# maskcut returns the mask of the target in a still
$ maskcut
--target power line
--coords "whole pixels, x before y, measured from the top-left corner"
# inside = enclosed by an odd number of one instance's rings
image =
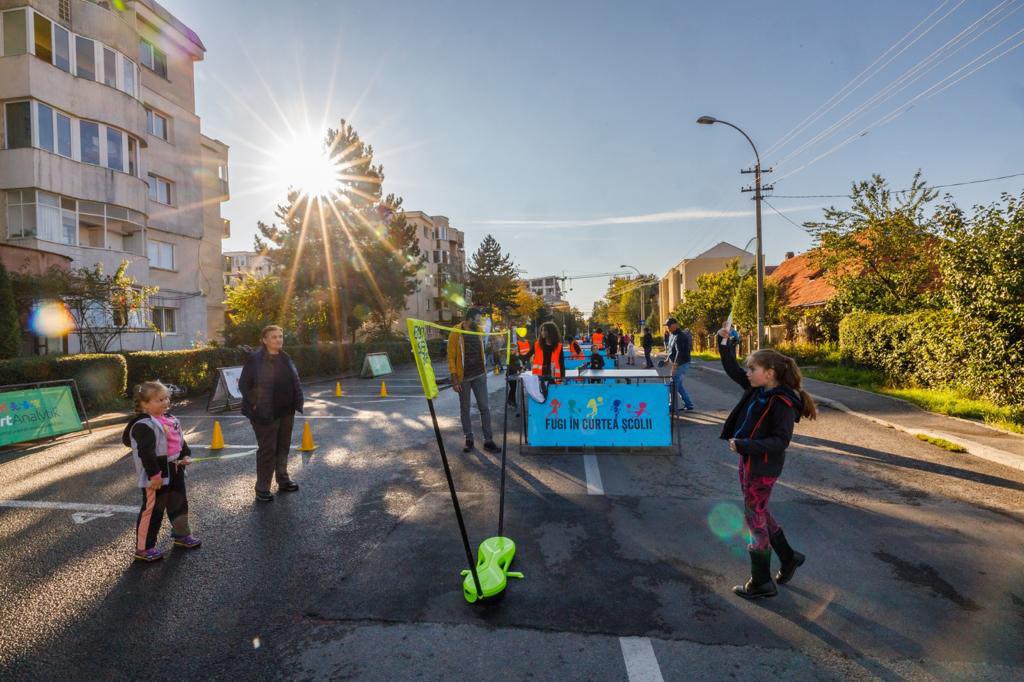
[[[778,215],[805,233],[807,229],[803,226],[798,224],[777,209],[769,202],[762,196],[762,201],[773,211]]]
[[[1024,172],[1021,172],[1012,174],[988,178],[965,181],[960,182],[936,185],[929,186],[934,189],[938,189],[985,183],[1024,176]],[[852,195],[846,194],[842,195],[836,194],[794,195],[778,195],[772,194],[770,198],[799,199],[822,198],[852,198]],[[910,189],[895,190],[896,194],[909,192]]]

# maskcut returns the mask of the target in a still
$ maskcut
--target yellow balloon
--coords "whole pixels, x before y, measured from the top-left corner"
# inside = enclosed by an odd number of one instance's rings
[[[516,331],[519,337],[524,338],[527,336],[528,330],[526,327],[519,327]]]

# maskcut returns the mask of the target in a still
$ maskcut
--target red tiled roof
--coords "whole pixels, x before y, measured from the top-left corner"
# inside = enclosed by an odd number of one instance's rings
[[[835,295],[835,288],[826,282],[823,271],[813,263],[808,252],[786,259],[780,264],[768,275],[769,279],[778,283],[784,290],[788,305],[792,307],[814,306],[824,304]]]

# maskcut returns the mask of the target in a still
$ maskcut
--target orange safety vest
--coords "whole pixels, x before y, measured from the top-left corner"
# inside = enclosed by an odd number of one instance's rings
[[[553,350],[551,356],[551,375],[557,382],[561,380],[563,373],[561,364],[562,352],[562,344],[558,344]],[[534,375],[543,375],[543,354],[540,341],[536,341],[533,358],[532,371]]]
[[[574,339],[570,344],[570,351],[572,359],[577,360],[581,360],[585,357],[582,349],[579,343]]]
[[[525,356],[529,354],[530,350],[530,346],[529,342],[523,339],[519,339],[517,343],[518,354],[521,356]]]
[[[594,333],[592,336],[592,344],[593,348],[599,350],[604,348],[604,337],[603,333]]]

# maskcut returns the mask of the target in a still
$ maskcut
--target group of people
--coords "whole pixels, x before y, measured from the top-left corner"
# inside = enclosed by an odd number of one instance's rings
[[[736,359],[738,339],[727,326],[718,332],[718,350],[725,373],[743,389],[743,394],[724,422],[720,436],[738,456],[738,470],[746,524],[750,533],[750,579],[732,590],[746,600],[775,596],[778,584],[789,582],[807,557],[790,546],[784,532],[767,507],[770,494],[784,467],[785,453],[800,417],[816,418],[815,403],[802,387],[801,373],[793,359],[768,348],[748,354],[744,369]],[[164,514],[170,519],[173,545],[191,551],[202,544],[190,528],[185,472],[192,460],[179,421],[169,413],[170,392],[160,381],[146,381],[135,390],[136,415],[123,430],[123,442],[130,447],[143,502],[137,519],[135,559],[151,563],[165,556],[156,543]],[[255,496],[258,502],[272,502],[271,483],[276,480],[278,493],[298,491],[299,487],[288,475],[288,459],[295,413],[303,411],[304,397],[296,366],[283,350],[284,337],[282,328],[272,325],[261,331],[261,348],[248,356],[241,373],[242,414],[248,417],[257,441]],[[470,412],[470,395],[474,396],[481,416],[485,451],[501,452],[493,439],[487,385],[485,351],[487,335],[480,330],[481,310],[470,307],[458,333],[449,334],[447,357],[453,390],[459,395],[466,453],[475,447]],[[535,343],[518,338],[511,371],[529,367],[531,373],[554,379],[565,378],[562,343],[557,327],[549,322],[542,325]],[[672,316],[666,320],[668,362],[672,364],[672,388],[683,398],[683,410],[695,409],[682,381],[691,364],[692,338]],[[596,349],[604,348],[613,359],[625,340],[627,360],[633,335],[598,329],[588,339]],[[644,329],[642,343],[649,366],[652,342],[649,328]],[[584,357],[579,341],[572,339],[568,344],[570,356]],[[770,568],[773,550],[781,562],[773,580]]]
[[[614,361],[621,356],[627,366],[636,366],[637,352],[637,336],[644,355],[646,368],[653,368],[652,353],[654,342],[653,335],[649,327],[644,327],[642,332],[629,332],[617,327],[609,328],[607,333],[600,326],[588,337],[584,337],[584,341],[590,341],[595,348],[606,351],[610,359]]]

